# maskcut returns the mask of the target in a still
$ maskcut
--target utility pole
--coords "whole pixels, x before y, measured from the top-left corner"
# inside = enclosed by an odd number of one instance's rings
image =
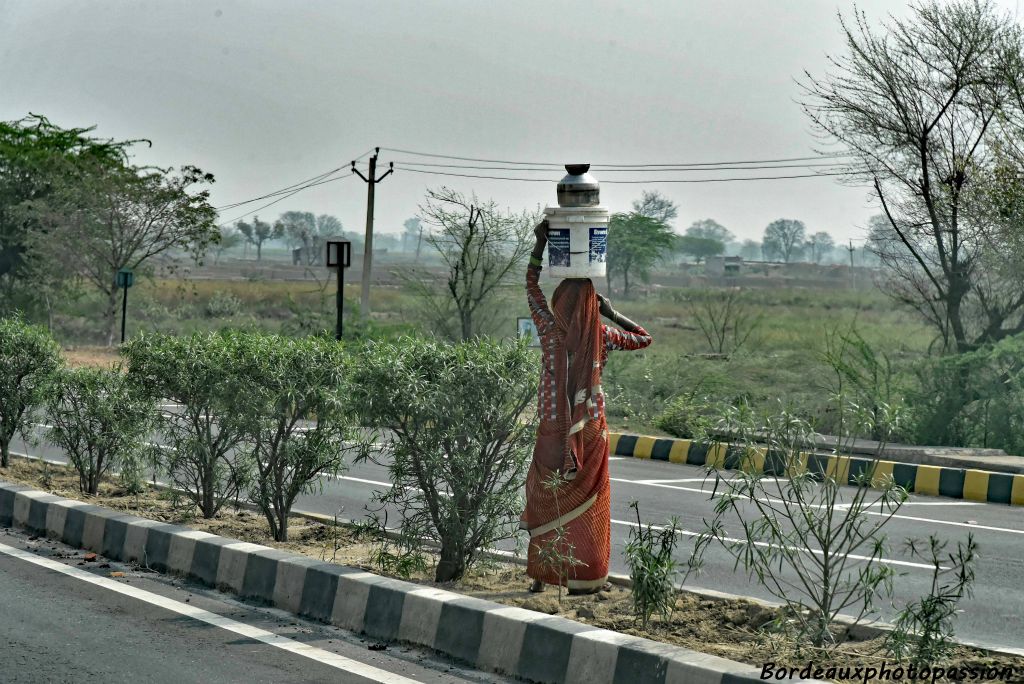
[[[854,255],[855,249],[852,243],[852,239],[850,239],[848,248],[850,260],[850,269],[851,267],[850,275],[851,285],[855,290],[856,286],[856,273],[854,269]]]
[[[394,171],[393,162],[390,163],[389,170],[379,177],[376,177],[376,166],[380,148],[376,147],[373,155],[369,161],[368,176],[364,176],[356,167],[356,161],[351,161],[351,167],[353,172],[360,176],[368,186],[366,225],[365,229],[363,265],[360,302],[361,316],[364,320],[369,317],[370,311],[369,293],[372,262],[373,238],[373,228],[375,185]]]

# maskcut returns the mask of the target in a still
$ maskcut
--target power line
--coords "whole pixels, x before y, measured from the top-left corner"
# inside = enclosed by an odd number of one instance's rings
[[[646,168],[662,166],[718,166],[732,164],[763,164],[845,158],[851,156],[847,154],[837,154],[835,155],[820,155],[772,159],[749,160],[710,162],[677,162],[634,164],[624,164],[592,163],[591,167],[622,168]],[[502,164],[509,164],[519,166],[544,166],[561,168],[565,164],[550,162],[533,162],[476,158],[431,153],[395,148],[380,148],[388,151],[424,157],[462,161]]]
[[[687,172],[691,171],[710,172],[728,170],[764,170],[794,168],[812,168],[816,167],[837,168],[837,163],[807,163],[803,164],[752,165],[704,167],[673,167],[651,168],[640,167],[631,169],[623,168],[605,168],[604,172],[617,173]],[[479,170],[533,171],[551,173],[554,169],[543,167],[525,167],[489,166],[416,162],[405,160],[395,160],[394,164],[403,164],[409,166]]]
[[[318,181],[339,171],[347,167],[348,163],[345,166],[339,167],[285,187],[258,197],[217,207],[214,208],[218,211],[234,208],[240,206],[272,197],[285,193],[299,186]],[[353,161],[359,161],[371,154],[372,150],[368,150]]]
[[[343,180],[351,177],[353,174],[326,179],[315,183],[311,183],[297,188],[278,198],[268,203],[230,220],[218,224],[219,227],[232,224],[250,215],[284,200],[306,189],[331,182]]]
[[[300,186],[304,189],[306,187],[311,187],[313,183],[321,180],[346,168],[343,166],[318,175],[301,182],[264,195],[247,200],[214,208],[219,211],[227,209],[231,209],[258,201],[281,195],[290,192]]]
[[[802,174],[775,176],[716,178],[692,179],[656,179],[634,180],[602,180],[601,184],[634,184],[657,183],[702,183],[748,181],[775,180],[820,177],[849,175],[845,172],[828,172],[824,173]],[[396,167],[397,170],[433,175],[526,182],[537,182],[550,183],[551,179],[498,176],[437,171],[404,167]]]

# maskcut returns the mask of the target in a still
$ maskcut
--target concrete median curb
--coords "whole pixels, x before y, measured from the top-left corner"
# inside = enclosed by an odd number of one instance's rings
[[[397,580],[252,543],[241,542],[180,526],[141,518],[0,481],[0,527],[14,526],[122,561],[136,563],[161,572],[179,575],[267,604],[381,640],[407,642],[439,651],[483,670],[498,672],[537,682],[612,684],[722,684],[760,680],[760,668],[673,646],[519,608],[507,606],[432,587]]]
[[[808,453],[806,466],[810,471],[834,475],[852,485],[873,468],[872,483],[890,477],[898,484],[913,493],[991,503],[1024,505],[1024,475],[981,470],[905,463],[854,456],[842,456],[820,453]],[[664,438],[613,432],[609,434],[610,455],[730,470],[740,469],[742,455],[741,450],[722,442],[700,442],[686,439]],[[752,461],[758,473],[785,475],[783,466],[762,451]]]

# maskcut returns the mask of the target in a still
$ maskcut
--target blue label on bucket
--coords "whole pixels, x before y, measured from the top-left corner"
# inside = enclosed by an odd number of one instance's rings
[[[554,267],[566,267],[570,266],[570,229],[548,229],[548,244],[549,266]]]
[[[591,227],[589,230],[589,261],[591,264],[598,263],[605,263],[607,254],[607,239],[608,231],[607,227]]]

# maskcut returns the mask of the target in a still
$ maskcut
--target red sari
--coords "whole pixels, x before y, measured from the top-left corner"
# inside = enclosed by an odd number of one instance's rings
[[[553,311],[549,308],[538,283],[541,267],[532,263],[527,270],[527,297],[544,353],[538,403],[539,426],[536,446],[526,482],[526,507],[520,526],[530,532],[527,573],[533,579],[581,590],[602,586],[607,579],[610,554],[610,486],[608,470],[608,438],[600,376],[609,350],[635,350],[647,347],[653,340],[642,327],[631,333],[601,323],[598,302],[592,282],[580,279],[566,280],[559,285],[552,299]],[[558,527],[565,529],[559,552],[565,556],[570,544],[576,564],[544,562],[541,551],[556,538]],[[561,483],[556,489],[550,486],[552,474],[561,475]]]

